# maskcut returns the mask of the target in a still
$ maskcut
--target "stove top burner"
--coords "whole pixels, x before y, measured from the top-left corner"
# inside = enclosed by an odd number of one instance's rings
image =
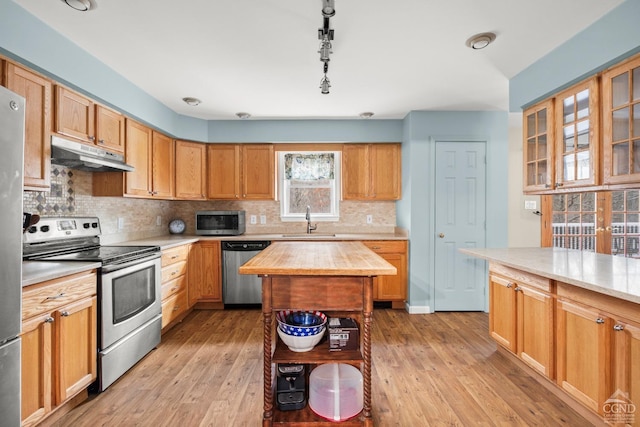
[[[99,236],[101,232],[98,217],[56,217],[54,218],[41,218],[36,227],[29,228],[23,237],[23,259],[28,260],[65,261],[93,261],[100,262],[104,265],[116,265],[146,257],[159,252],[160,248],[156,246],[127,246],[111,245],[101,246]]]
[[[147,256],[156,252],[159,252],[160,248],[156,246],[99,246],[80,251],[57,255],[49,255],[42,258],[50,261],[93,261],[102,262],[103,265],[112,264],[116,264],[130,261]]]

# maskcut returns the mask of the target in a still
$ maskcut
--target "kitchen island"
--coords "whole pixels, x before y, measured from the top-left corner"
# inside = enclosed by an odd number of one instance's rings
[[[486,249],[460,249],[460,251],[489,261],[489,334],[499,344],[498,350],[530,371],[539,382],[594,424],[634,425],[635,409],[640,400],[640,260],[562,248],[520,248]]]
[[[373,302],[373,277],[381,275],[396,275],[397,269],[360,242],[293,242],[283,241],[274,243],[239,268],[240,274],[255,274],[262,277],[262,305],[264,332],[264,403],[263,426],[282,425],[318,425],[330,423],[312,412],[309,407],[295,411],[281,411],[274,407],[275,381],[273,377],[275,363],[292,363],[315,365],[326,363],[348,363],[361,368],[363,377],[363,409],[359,416],[341,423],[346,426],[364,425],[369,426],[373,425],[371,410],[371,334]],[[298,353],[290,351],[280,340],[274,332],[274,312],[287,309],[323,311],[330,316],[349,317],[355,318],[360,328],[360,349],[353,351],[330,352],[326,341],[309,352]]]

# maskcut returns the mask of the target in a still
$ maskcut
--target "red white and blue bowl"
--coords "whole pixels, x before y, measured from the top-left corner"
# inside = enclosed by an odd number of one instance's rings
[[[324,331],[327,320],[326,314],[316,311],[287,310],[283,310],[276,313],[276,320],[278,321],[279,329],[287,335],[296,336],[312,336]]]

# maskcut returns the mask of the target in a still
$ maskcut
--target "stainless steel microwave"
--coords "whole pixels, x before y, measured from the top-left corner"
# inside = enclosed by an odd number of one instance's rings
[[[196,235],[239,235],[244,233],[246,228],[245,217],[245,211],[241,210],[234,211],[196,211]]]

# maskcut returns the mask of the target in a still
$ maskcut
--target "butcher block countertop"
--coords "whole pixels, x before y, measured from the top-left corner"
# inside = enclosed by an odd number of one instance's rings
[[[239,268],[240,274],[274,275],[353,276],[365,276],[396,275],[397,271],[395,267],[376,254],[360,242],[350,241],[321,242],[293,241],[276,241],[247,262]]]

